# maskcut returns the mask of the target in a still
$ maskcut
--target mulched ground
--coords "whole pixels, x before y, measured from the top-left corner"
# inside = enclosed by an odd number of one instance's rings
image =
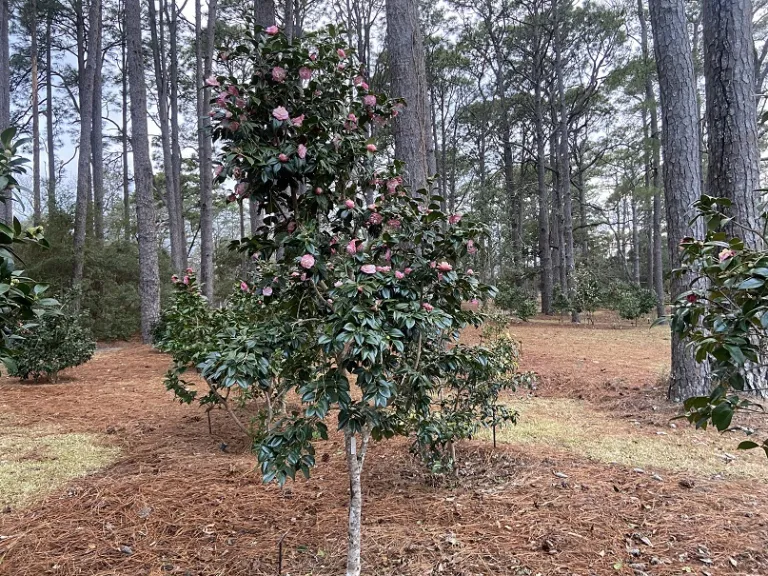
[[[59,385],[21,385],[8,379],[0,382],[0,410],[11,412],[21,425],[51,423],[63,431],[98,431],[124,451],[120,461],[101,473],[77,480],[27,508],[0,513],[0,575],[159,575],[163,574],[249,576],[278,574],[278,544],[282,539],[282,575],[335,575],[344,572],[347,484],[341,438],[337,435],[318,445],[318,465],[311,480],[300,480],[281,489],[262,485],[242,439],[223,413],[213,412],[213,435],[201,410],[174,403],[161,384],[169,359],[141,345],[104,349],[87,365],[69,372]],[[502,446],[494,450],[486,443],[468,442],[459,447],[460,472],[457,478],[434,478],[409,456],[407,441],[397,440],[372,446],[364,475],[364,573],[374,575],[577,575],[768,574],[768,483],[698,478],[668,472],[661,483],[621,466],[595,463],[544,447]],[[539,321],[511,328],[524,344],[524,367],[541,373],[538,395],[584,399],[613,414],[643,416],[663,423],[674,408],[665,405],[659,375],[667,354],[663,339],[647,337],[648,327],[632,328],[632,339],[613,338],[614,322],[596,328]]]

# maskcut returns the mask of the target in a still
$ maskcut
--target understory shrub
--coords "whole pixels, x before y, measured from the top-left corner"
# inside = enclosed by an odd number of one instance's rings
[[[535,316],[538,310],[538,305],[535,297],[514,284],[513,282],[507,280],[503,280],[497,284],[498,292],[494,300],[495,305],[501,309],[510,312],[524,322]]]
[[[90,331],[82,325],[80,315],[69,311],[65,308],[56,313],[46,314],[36,321],[25,326],[19,333],[19,338],[14,341],[13,347],[16,366],[11,374],[25,380],[31,378],[36,382],[43,377],[53,382],[57,382],[59,371],[80,365],[91,359],[95,350],[95,341],[91,338]]]

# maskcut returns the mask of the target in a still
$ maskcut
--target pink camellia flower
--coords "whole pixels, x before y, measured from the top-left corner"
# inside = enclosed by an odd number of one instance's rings
[[[317,54],[315,53],[311,53],[309,56],[310,60],[312,61],[316,61],[317,59]]]
[[[340,280],[339,280],[334,283],[334,287],[337,288],[341,287],[343,284],[344,283]]]
[[[233,131],[233,132],[238,130],[240,126],[240,123],[236,121],[232,121],[228,126],[229,130]]]
[[[314,266],[315,262],[315,258],[310,254],[306,254],[301,257],[300,264],[303,268],[308,270]]]
[[[277,66],[272,69],[271,73],[273,81],[281,83],[285,81],[287,74],[286,70],[281,67]]]
[[[376,271],[384,273],[389,272],[391,271],[391,267],[389,266],[376,266]]]
[[[404,278],[405,276],[405,274],[404,273],[400,271],[396,271],[395,273],[395,277],[399,280]]]
[[[193,274],[194,274],[194,270],[190,267],[189,266],[186,270],[186,273],[190,275]]]
[[[310,68],[306,67],[301,67],[299,70],[299,75],[302,80],[310,80],[312,76],[312,71]]]
[[[356,241],[357,240],[353,239],[347,244],[346,248],[346,252],[350,255],[354,255],[357,253],[356,242]]]
[[[374,107],[376,106],[377,100],[375,95],[366,95],[363,99],[364,104],[365,106]]]
[[[230,95],[237,97],[239,96],[239,90],[236,86],[232,85],[230,85],[227,90]]]
[[[291,273],[291,277],[295,278],[300,276],[299,272],[294,271],[294,272]]]
[[[307,151],[307,147],[303,144],[299,144],[297,149],[297,153],[299,157],[299,158],[304,159],[306,158]]]
[[[218,165],[215,170],[215,176],[219,176],[222,172],[224,167],[223,165]]]
[[[354,200],[348,199],[345,202],[345,206],[349,209],[353,209],[355,206]]]
[[[437,269],[442,272],[448,272],[452,270],[452,266],[448,263],[444,261],[442,261],[437,265]]]
[[[231,203],[236,201],[236,196],[235,194],[231,194],[226,197],[227,201]]]
[[[283,163],[288,162],[289,159],[287,155],[283,153],[282,153],[278,155],[278,159]]]
[[[247,189],[247,183],[243,182],[240,182],[236,185],[235,190],[235,194],[240,195],[244,195]]]
[[[290,116],[287,110],[283,106],[279,106],[272,111],[272,114],[274,118],[281,121],[285,121],[289,120]]]
[[[398,219],[390,219],[387,223],[387,225],[394,229],[399,229],[401,226],[401,221]]]
[[[171,280],[173,283],[177,283],[179,279],[177,275],[176,276],[175,274],[171,276]]]
[[[287,230],[289,233],[293,233],[296,229],[297,228],[297,224],[296,221],[293,220],[289,222],[287,226]]]
[[[340,58],[346,58],[346,54],[344,50],[340,48],[338,50],[337,48],[337,53]]]
[[[266,287],[262,289],[262,294],[267,297],[271,296],[273,293],[273,289],[269,286]]]
[[[434,269],[435,267],[436,269],[437,263],[435,261],[431,261],[429,265],[430,265],[430,267]]]
[[[697,295],[693,294],[689,294],[686,298],[689,303],[696,303],[698,299]]]
[[[361,86],[361,85],[364,81],[363,77],[359,75],[353,79],[353,84],[356,86]]]
[[[383,218],[381,214],[377,213],[372,213],[368,219],[368,223],[371,225],[376,226],[381,224],[383,220]]]
[[[206,79],[205,84],[208,86],[213,87],[217,87],[221,86],[217,78],[213,75],[212,75]]]
[[[407,266],[404,270],[404,273],[407,275],[411,274],[413,270],[412,268],[408,267]]]
[[[388,247],[385,253],[384,258],[386,261],[390,261],[391,259],[391,251]]]
[[[470,268],[471,269],[467,269],[466,274],[472,276],[474,273],[472,269]]]
[[[430,312],[434,310],[434,307],[430,304],[426,302],[422,303],[422,308],[426,310],[428,312]]]
[[[462,213],[458,213],[450,215],[449,219],[449,224],[454,225],[461,221],[462,217]]]
[[[362,265],[360,269],[363,273],[371,275],[376,273],[377,270],[375,265],[371,264],[366,264],[368,265]]]
[[[470,239],[467,243],[467,252],[470,254],[474,254],[477,252],[477,248],[474,246],[474,242]]]
[[[228,98],[228,94],[225,92],[221,92],[217,97],[216,101],[217,105],[221,107],[225,106]]]
[[[296,117],[292,119],[291,120],[292,124],[297,127],[301,127],[305,118],[304,114],[301,115]]]
[[[369,85],[365,82],[361,82],[363,83],[360,86],[363,90],[368,91],[369,89]]]
[[[249,288],[247,283],[245,281],[241,281],[240,286],[241,290],[245,292],[248,292]]]
[[[185,275],[182,280],[183,284],[188,285],[189,285],[190,281],[190,277]]]
[[[377,148],[375,144],[374,144],[371,143],[366,145],[366,150],[371,153],[373,153],[377,151]]]
[[[723,249],[719,254],[718,258],[721,263],[722,263],[736,255],[735,251],[734,251],[730,249]]]
[[[322,195],[323,193],[323,189],[320,187],[316,187],[314,191],[315,194],[318,195]]]
[[[274,25],[271,26],[267,28],[266,28],[265,32],[269,35],[276,35],[279,31],[278,27]]]

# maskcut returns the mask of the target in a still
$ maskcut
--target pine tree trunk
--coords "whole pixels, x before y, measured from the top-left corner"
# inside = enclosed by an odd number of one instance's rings
[[[56,178],[55,155],[55,138],[53,118],[53,85],[52,74],[53,70],[52,53],[52,29],[53,7],[47,7],[46,33],[46,118],[48,165],[47,198],[47,210],[49,220],[53,217],[56,211]]]
[[[93,107],[92,126],[91,136],[92,140],[92,168],[93,212],[94,230],[95,238],[100,241],[104,239],[104,163],[103,140],[102,109],[102,47],[101,32],[97,39],[96,54],[92,103]],[[101,30],[102,25],[100,13],[98,25]]]
[[[128,85],[127,58],[127,37],[125,29],[123,29],[123,36],[121,44],[122,69],[122,132],[121,136],[122,152],[122,172],[123,176],[122,180],[123,196],[123,225],[124,239],[129,242],[131,238],[130,203],[129,170],[128,151],[128,122],[129,108]],[[123,27],[127,18],[125,11],[124,13]]]
[[[701,176],[696,99],[692,59],[686,21],[684,0],[650,0],[649,5],[653,30],[660,89],[662,117],[662,145],[664,153],[664,183],[667,210],[668,246],[671,266],[676,269],[680,264],[679,241],[686,236],[703,237],[704,232],[702,220],[691,221],[695,215],[692,206],[700,196]],[[678,335],[672,334],[672,357],[669,394],[671,399],[677,401],[708,394],[710,387],[705,365],[696,362],[692,351]],[[688,274],[673,277],[671,285],[673,300],[687,289],[693,277]]]
[[[141,30],[141,8],[138,0],[126,0],[126,12],[133,16],[126,18],[126,24],[128,73],[130,90],[133,162],[137,215],[140,272],[139,289],[141,304],[141,329],[143,341],[150,342],[152,330],[159,316],[160,308],[160,292],[155,210],[151,161],[147,125],[147,110]]]
[[[406,163],[405,183],[415,192],[427,188],[427,179],[435,173],[436,160],[431,125],[429,94],[425,66],[425,56],[417,3],[413,0],[386,0],[387,28],[387,45],[389,57],[391,86],[393,96],[402,97],[406,102],[406,108],[399,113],[393,124],[395,143],[395,158]]]
[[[549,208],[550,200],[549,190],[546,183],[545,162],[546,162],[544,120],[542,86],[543,62],[538,39],[535,40],[537,47],[534,65],[534,116],[536,143],[537,183],[539,208],[538,213],[538,246],[540,266],[540,285],[542,312],[547,315],[552,315],[553,275],[550,242]]]
[[[0,133],[10,127],[10,56],[9,33],[11,4],[9,0],[0,0]],[[3,196],[4,201],[0,208],[0,220],[9,225],[13,223],[13,200],[12,193],[0,192]]]
[[[268,27],[275,24],[276,20],[275,4],[274,0],[254,0],[254,19],[256,24],[264,28]]]
[[[188,267],[186,228],[183,213],[183,200],[181,190],[181,165],[182,161],[180,144],[179,105],[178,82],[179,78],[178,65],[178,11],[175,0],[170,3],[171,14],[167,17],[169,21],[170,61],[170,114],[171,136],[171,158],[175,215],[174,222],[176,228],[172,231],[176,236],[176,244],[179,252],[178,263],[181,270]]]
[[[209,113],[210,89],[204,86],[204,79],[211,74],[217,0],[209,0],[206,31],[204,37],[202,30],[202,15],[201,0],[196,0],[197,63],[198,109],[199,126],[198,133],[200,180],[200,229],[201,263],[200,275],[203,293],[211,303],[213,296],[213,238],[212,157],[212,148]]]
[[[632,234],[632,258],[633,282],[637,287],[641,287],[640,274],[640,246],[639,223],[638,221],[639,215],[636,195],[633,189],[631,199]]]
[[[84,271],[85,244],[88,214],[88,204],[91,182],[90,173],[92,146],[91,135],[93,116],[94,82],[97,69],[98,48],[100,44],[101,0],[94,0],[90,5],[88,21],[92,23],[89,31],[87,54],[84,68],[81,64],[81,76],[79,102],[80,114],[80,132],[78,158],[77,183],[74,235],[74,258],[73,285],[76,289],[81,285]],[[85,26],[81,0],[78,0],[78,48],[82,62],[83,46],[85,39]],[[77,294],[74,307],[79,307],[81,297]]]
[[[760,182],[755,73],[755,58],[752,30],[752,0],[703,0],[703,31],[704,41],[708,139],[708,190],[710,195],[728,198],[733,202],[729,211],[735,222],[727,227],[729,234],[743,238],[746,247],[756,250],[766,249],[760,234],[763,228],[760,216]],[[744,367],[745,389],[767,397],[768,365],[765,361],[768,343],[763,341],[760,361],[756,363],[748,362]]]
[[[32,93],[32,134],[33,156],[33,224],[38,225],[42,222],[40,167],[40,119],[38,73],[37,11],[37,0],[30,0],[30,27],[31,45],[30,49]]]

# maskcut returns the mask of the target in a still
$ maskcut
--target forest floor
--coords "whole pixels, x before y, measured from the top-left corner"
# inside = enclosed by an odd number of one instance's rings
[[[740,437],[695,431],[682,421],[670,422],[677,412],[664,400],[669,341],[664,328],[633,327],[602,314],[594,327],[541,319],[509,328],[523,344],[523,368],[540,374],[536,391],[519,391],[509,402],[520,411],[519,425],[498,431],[496,450],[487,437],[459,445],[459,472],[454,478],[432,477],[409,454],[407,441],[399,439],[371,446],[364,474],[363,573],[373,575],[519,576],[570,575],[768,574],[768,461],[758,453],[735,453]],[[138,344],[102,348],[88,365],[68,371],[58,385],[25,385],[9,379],[0,380],[0,575],[255,576],[278,574],[278,542],[282,541],[282,575],[329,575],[343,574],[348,487],[342,440],[338,434],[317,445],[318,464],[310,480],[300,480],[281,488],[261,484],[252,455],[224,412],[213,412],[211,435],[203,411],[174,402],[161,383],[169,358]]]

